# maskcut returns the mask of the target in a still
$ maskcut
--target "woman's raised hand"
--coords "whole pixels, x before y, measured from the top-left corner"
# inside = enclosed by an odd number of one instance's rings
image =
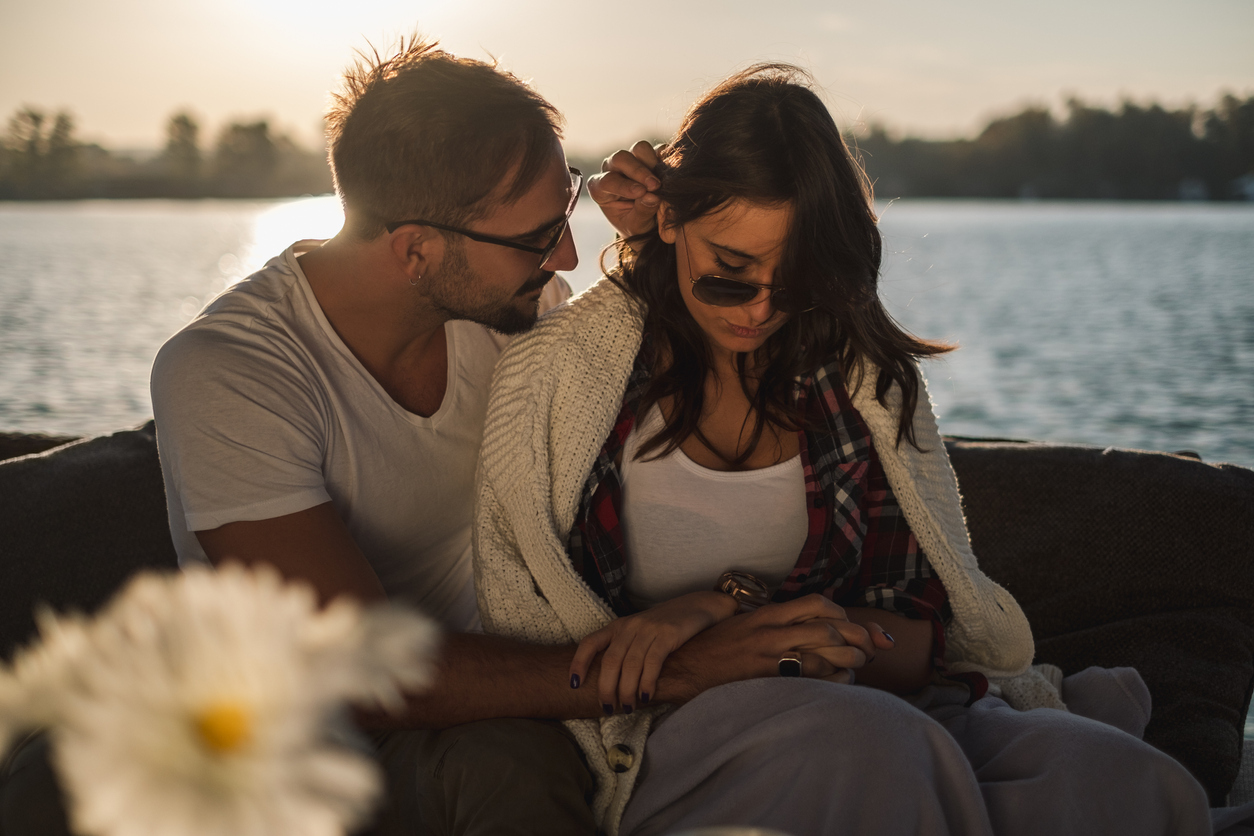
[[[635,143],[630,150],[620,150],[603,160],[601,173],[589,178],[588,191],[607,219],[624,238],[651,230],[655,224],[659,197],[654,193],[660,186],[660,181],[653,171],[660,161],[654,146],[642,140]]]
[[[576,650],[570,668],[571,687],[577,687],[585,681],[590,666],[597,654],[603,652],[598,681],[598,691],[605,714],[612,714],[618,705],[628,714],[637,705],[647,704],[656,692],[657,679],[667,657],[695,635],[735,614],[738,605],[731,597],[721,592],[705,591],[680,596],[636,614],[615,619],[611,624],[585,637]]]

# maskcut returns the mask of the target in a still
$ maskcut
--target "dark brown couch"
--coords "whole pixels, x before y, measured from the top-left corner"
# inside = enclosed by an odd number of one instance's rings
[[[974,548],[984,571],[1011,590],[1027,612],[1037,643],[1038,661],[1054,663],[1070,674],[1091,665],[1137,667],[1153,695],[1153,714],[1145,738],[1186,765],[1206,787],[1214,805],[1222,805],[1240,764],[1245,711],[1254,683],[1254,471],[1230,465],[1211,465],[1179,455],[1015,442],[956,440],[946,442],[961,484]],[[152,423],[138,429],[65,445],[63,438],[0,437],[0,452],[31,454],[0,463],[0,597],[0,657],[8,658],[33,632],[32,609],[37,602],[89,611],[100,605],[129,575],[142,568],[175,569],[176,561],[169,535]]]

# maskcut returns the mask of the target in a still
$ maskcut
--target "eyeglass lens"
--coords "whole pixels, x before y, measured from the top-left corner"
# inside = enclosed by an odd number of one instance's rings
[[[572,167],[571,172],[572,189],[570,202],[567,208],[565,218],[555,231],[553,236],[541,254],[539,268],[543,269],[556,250],[561,240],[566,233],[572,216],[582,190],[583,174]]]

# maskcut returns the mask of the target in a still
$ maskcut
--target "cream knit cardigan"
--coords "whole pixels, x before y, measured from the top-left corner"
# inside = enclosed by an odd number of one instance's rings
[[[486,631],[540,644],[572,644],[615,618],[609,607],[589,589],[568,560],[565,546],[590,469],[613,425],[642,337],[640,314],[621,290],[604,278],[587,291],[543,317],[533,330],[516,340],[502,356],[495,372],[479,463],[475,525],[475,578],[480,611]],[[914,430],[922,451],[907,443],[896,445],[900,390],[893,386],[883,407],[873,396],[876,369],[870,367],[852,401],[869,428],[887,478],[915,536],[947,590],[954,617],[947,631],[947,663],[953,670],[985,673],[994,689],[1015,708],[1065,707],[1054,684],[1032,665],[1034,647],[1027,619],[1010,594],[979,571],[969,543],[956,482],[925,391],[914,414]],[[638,773],[650,725],[662,706],[597,720],[565,721],[585,752],[598,781],[593,811],[599,826],[614,836]],[[614,772],[607,757],[612,748],[619,767],[627,771]]]

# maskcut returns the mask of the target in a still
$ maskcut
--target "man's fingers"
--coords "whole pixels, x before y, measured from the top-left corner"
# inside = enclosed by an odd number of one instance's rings
[[[871,636],[870,632],[862,626],[851,622],[837,619],[831,621],[832,626],[840,633],[846,644],[860,648],[868,658],[874,658],[877,654],[878,649]]]
[[[803,654],[803,673],[805,670],[804,659],[811,656],[820,659],[833,669],[842,668],[854,669],[863,667],[866,663],[867,657],[863,651],[855,647],[849,646],[834,647],[830,646],[823,647],[799,648],[797,650]]]
[[[754,618],[768,624],[784,625],[799,623],[818,618],[847,620],[847,616],[844,609],[830,600],[818,594],[811,594],[787,602],[766,604],[753,614]]]

